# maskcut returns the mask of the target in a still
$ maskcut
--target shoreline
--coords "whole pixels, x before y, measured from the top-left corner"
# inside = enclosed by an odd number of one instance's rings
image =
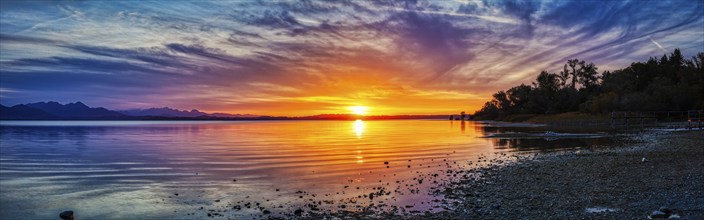
[[[434,218],[450,218],[463,217],[474,218],[547,219],[604,218],[645,218],[651,213],[661,207],[668,207],[677,215],[687,219],[704,219],[704,146],[704,131],[687,131],[685,132],[648,132],[622,138],[625,143],[621,146],[612,146],[598,149],[537,153],[521,156],[517,162],[507,165],[496,165],[480,170],[480,180],[465,179],[449,183],[443,193],[448,197],[457,199],[460,203],[454,210],[424,216]]]
[[[665,207],[672,211],[673,218],[694,219],[704,219],[704,144],[704,131],[660,132],[648,131],[619,137],[620,143],[594,148],[545,152],[518,152],[493,159],[489,167],[469,169],[456,168],[451,171],[455,175],[438,184],[434,193],[443,196],[444,211],[419,213],[393,213],[368,210],[357,212],[335,212],[311,213],[303,218],[373,218],[398,219],[646,219],[655,211]]]

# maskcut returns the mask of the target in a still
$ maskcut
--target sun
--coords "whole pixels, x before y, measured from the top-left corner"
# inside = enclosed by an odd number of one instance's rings
[[[365,106],[351,106],[347,108],[354,114],[359,115],[364,115],[368,113],[369,107]]]

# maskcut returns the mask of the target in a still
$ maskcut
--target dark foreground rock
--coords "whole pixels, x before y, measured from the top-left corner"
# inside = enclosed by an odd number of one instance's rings
[[[63,220],[74,220],[74,212],[72,211],[64,211],[59,214],[59,217]]]

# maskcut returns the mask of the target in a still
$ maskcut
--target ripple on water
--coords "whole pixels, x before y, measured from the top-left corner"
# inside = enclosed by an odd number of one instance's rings
[[[402,120],[390,121],[296,121],[200,123],[122,123],[117,126],[101,126],[100,122],[80,123],[75,126],[63,127],[55,123],[47,127],[37,125],[16,127],[3,125],[0,165],[0,189],[11,192],[2,196],[2,204],[13,203],[2,208],[0,217],[18,217],[54,218],[56,213],[35,213],[22,209],[6,209],[6,207],[42,207],[46,210],[74,209],[83,218],[119,217],[132,218],[184,218],[184,213],[206,214],[198,208],[229,209],[238,202],[259,202],[271,209],[281,206],[291,207],[308,204],[311,199],[333,201],[330,207],[336,207],[342,201],[355,201],[345,210],[355,210],[357,205],[381,204],[423,211],[438,204],[427,203],[436,197],[429,195],[429,175],[438,174],[437,180],[453,177],[445,172],[450,163],[464,164],[466,160],[476,160],[478,155],[507,151],[495,147],[492,141],[473,137],[484,136],[484,131],[467,122],[467,129],[446,121]],[[373,201],[365,196],[378,191],[382,187],[394,194],[375,196]],[[259,213],[259,210],[252,209],[246,212]],[[426,178],[424,182],[412,178]],[[110,216],[116,212],[121,216]]]

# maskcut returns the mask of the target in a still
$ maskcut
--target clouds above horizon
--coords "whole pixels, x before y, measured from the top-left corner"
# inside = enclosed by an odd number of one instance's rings
[[[93,105],[118,109],[168,106],[185,109],[196,108],[212,112],[253,113],[262,112],[278,115],[303,115],[343,111],[349,105],[368,105],[377,108],[377,113],[394,114],[440,113],[477,108],[495,91],[530,81],[542,70],[557,71],[567,59],[577,58],[596,63],[600,70],[615,69],[681,48],[687,57],[704,50],[704,1],[499,1],[342,1],[163,1],[133,2],[55,1],[39,2],[3,1],[0,10],[0,94],[2,105],[49,100],[65,102],[80,101]]]

